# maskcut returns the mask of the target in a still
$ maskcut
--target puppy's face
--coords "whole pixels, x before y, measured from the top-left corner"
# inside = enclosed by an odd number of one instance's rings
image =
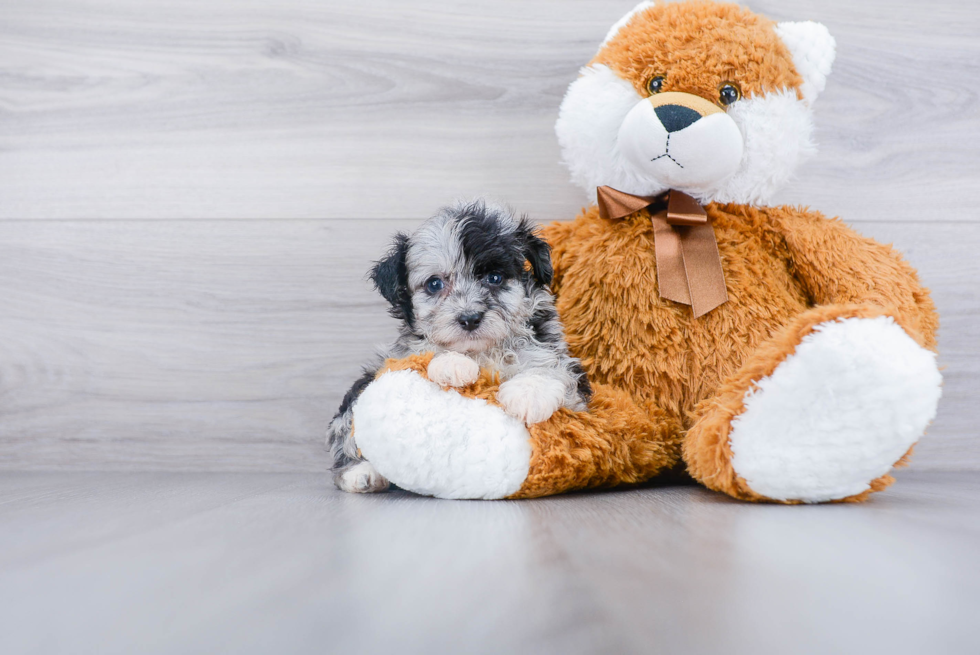
[[[377,264],[371,274],[376,286],[392,305],[391,314],[403,320],[412,332],[441,347],[460,352],[474,352],[484,350],[525,329],[534,307],[530,297],[535,290],[550,284],[552,274],[548,245],[533,234],[533,226],[525,219],[516,219],[502,209],[475,203],[447,209],[427,222],[409,237],[399,233],[388,256]]]

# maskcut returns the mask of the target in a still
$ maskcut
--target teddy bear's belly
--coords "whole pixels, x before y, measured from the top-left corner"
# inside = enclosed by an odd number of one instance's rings
[[[730,301],[695,320],[690,307],[659,297],[652,235],[638,234],[609,250],[607,242],[590,249],[594,256],[573,262],[564,274],[557,304],[573,354],[580,358],[592,381],[625,388],[639,398],[652,400],[687,424],[687,415],[699,401],[711,395],[723,379],[736,372],[747,357],[791,318],[809,307],[806,297],[781,260],[760,248],[756,239],[722,227],[716,227]]]

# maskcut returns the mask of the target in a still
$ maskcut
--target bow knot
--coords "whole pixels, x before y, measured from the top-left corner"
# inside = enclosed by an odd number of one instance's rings
[[[693,197],[676,190],[670,190],[666,211],[650,212],[654,231],[659,297],[691,306],[695,318],[702,316],[728,300],[726,285],[714,230],[704,209]],[[597,188],[597,200],[600,216],[607,220],[622,218],[652,205],[664,196],[636,196],[604,185]]]

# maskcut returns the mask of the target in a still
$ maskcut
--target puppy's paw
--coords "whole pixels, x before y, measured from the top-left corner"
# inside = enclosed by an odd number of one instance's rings
[[[461,387],[469,385],[476,381],[479,375],[479,366],[473,359],[462,354],[449,351],[435,356],[429,364],[427,371],[428,378],[439,385],[453,387]]]
[[[539,375],[529,374],[516,376],[500,385],[497,395],[497,400],[506,413],[522,421],[528,426],[547,420],[564,402],[564,386],[559,380]]]
[[[347,468],[337,472],[334,477],[335,484],[340,490],[350,493],[371,493],[384,491],[389,488],[389,483],[374,467],[369,461],[361,461]]]

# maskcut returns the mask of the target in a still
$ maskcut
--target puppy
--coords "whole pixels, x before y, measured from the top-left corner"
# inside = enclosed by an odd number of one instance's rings
[[[374,379],[384,359],[434,352],[427,374],[432,381],[445,386],[462,387],[476,381],[481,367],[498,373],[502,381],[496,398],[504,411],[529,425],[546,420],[560,407],[584,411],[593,390],[578,360],[570,356],[549,288],[553,273],[548,244],[537,236],[527,217],[517,219],[504,209],[479,201],[444,209],[410,236],[398,233],[387,256],[376,264],[369,275],[377,289],[391,305],[389,313],[402,322],[398,339],[380,353],[380,357],[348,391],[328,430],[327,440],[333,459],[334,483],[347,492],[373,492],[386,490],[388,483],[369,462],[360,457],[352,432],[352,407],[363,389]]]

